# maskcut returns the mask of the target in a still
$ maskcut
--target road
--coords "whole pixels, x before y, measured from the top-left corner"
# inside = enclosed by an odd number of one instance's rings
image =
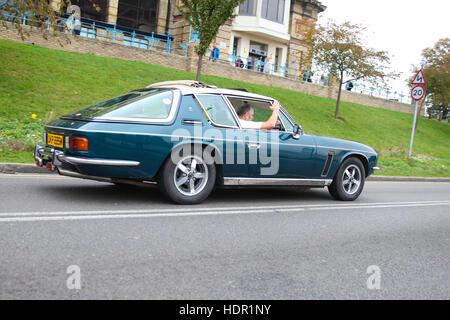
[[[119,187],[111,184],[60,177],[55,175],[0,175],[0,299],[310,299],[449,299],[450,292],[450,183],[367,182],[363,193],[357,201],[350,203],[338,202],[331,199],[326,189],[309,190],[289,189],[219,189],[202,205],[182,206],[166,203],[155,188]]]

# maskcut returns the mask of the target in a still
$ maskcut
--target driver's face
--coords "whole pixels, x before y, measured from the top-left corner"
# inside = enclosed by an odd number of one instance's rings
[[[247,114],[247,120],[249,121],[253,121],[254,117],[254,110],[252,107],[249,112]]]

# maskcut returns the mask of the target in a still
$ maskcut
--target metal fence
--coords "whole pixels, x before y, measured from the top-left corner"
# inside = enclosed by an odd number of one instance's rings
[[[210,61],[235,67],[282,77],[295,80],[301,81],[307,84],[312,84],[324,86],[329,86],[329,78],[328,74],[306,70],[279,65],[263,62],[262,57],[259,59],[237,56],[237,55],[220,52],[219,57],[213,55],[212,50],[208,50],[206,55]],[[388,89],[375,87],[364,83],[352,82],[353,87],[349,91],[353,93],[361,94],[398,102],[409,104],[411,104],[412,100],[410,96],[407,94]],[[345,84],[344,82],[342,90],[347,90],[346,82]]]
[[[166,33],[165,35],[141,32],[127,28],[114,24],[109,24],[102,22],[84,19],[74,28],[70,28],[75,22],[69,18],[59,17],[57,23],[52,23],[47,19],[37,19],[32,16],[26,16],[20,17],[9,14],[4,14],[7,21],[18,23],[35,27],[46,28],[50,31],[57,31],[67,33],[71,35],[74,34],[85,38],[101,40],[128,46],[134,47],[184,56],[187,56],[188,48],[188,41],[181,43],[173,41],[170,33]]]

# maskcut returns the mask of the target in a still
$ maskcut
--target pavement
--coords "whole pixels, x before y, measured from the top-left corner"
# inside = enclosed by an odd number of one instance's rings
[[[262,299],[448,299],[450,292],[448,272],[450,265],[450,183],[368,181],[361,196],[354,202],[333,201],[326,189],[217,189],[203,204],[192,206],[174,205],[166,201],[155,188],[122,187],[111,184],[52,175],[32,174],[0,174],[0,299],[241,299],[245,300]],[[75,271],[79,271],[79,288],[73,288]]]
[[[39,167],[34,164],[30,164],[28,163],[24,164],[20,163],[0,163],[0,173],[14,174],[17,173],[35,173],[52,174],[56,173],[49,172],[45,167]],[[399,181],[422,182],[450,182],[450,178],[438,177],[421,177],[399,176],[385,176],[373,175],[368,178],[368,181]]]

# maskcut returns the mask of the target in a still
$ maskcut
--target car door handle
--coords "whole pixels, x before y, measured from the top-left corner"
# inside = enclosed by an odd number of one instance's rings
[[[198,120],[194,120],[186,119],[184,121],[183,119],[183,124],[196,125],[201,125],[203,124],[202,121]]]
[[[260,145],[258,144],[249,143],[248,145],[249,149],[259,149],[260,147]]]

